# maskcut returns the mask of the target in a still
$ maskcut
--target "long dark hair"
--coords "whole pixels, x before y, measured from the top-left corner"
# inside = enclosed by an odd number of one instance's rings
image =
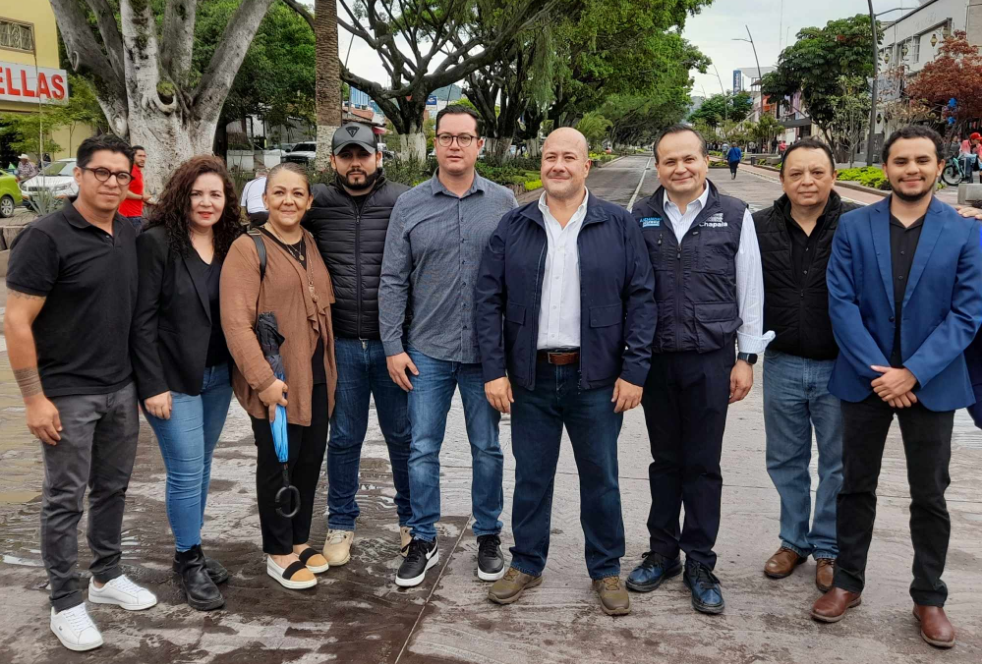
[[[238,201],[233,183],[223,162],[215,156],[196,156],[180,165],[169,178],[157,204],[153,207],[147,227],[162,226],[166,229],[171,250],[185,258],[191,250],[191,230],[190,226],[191,196],[194,184],[199,176],[213,172],[222,179],[225,197],[225,207],[218,222],[213,227],[216,259],[223,260],[234,240],[241,234],[242,230]]]

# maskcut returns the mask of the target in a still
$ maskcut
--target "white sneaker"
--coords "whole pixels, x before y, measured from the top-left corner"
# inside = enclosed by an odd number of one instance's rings
[[[98,629],[89,616],[84,604],[80,604],[74,607],[56,613],[52,607],[50,615],[50,629],[64,646],[70,650],[78,652],[91,650],[103,646],[103,639]]]
[[[157,604],[157,598],[153,593],[135,584],[123,574],[107,583],[100,589],[95,586],[94,579],[90,580],[88,598],[91,603],[117,605],[126,610],[134,611],[147,609]]]

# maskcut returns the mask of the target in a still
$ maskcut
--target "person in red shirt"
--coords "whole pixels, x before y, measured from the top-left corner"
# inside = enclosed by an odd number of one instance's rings
[[[134,159],[131,173],[132,177],[126,196],[119,208],[119,214],[129,220],[139,235],[145,221],[143,219],[144,203],[150,203],[152,197],[144,192],[144,182],[142,170],[146,163],[147,154],[143,146],[134,146]]]

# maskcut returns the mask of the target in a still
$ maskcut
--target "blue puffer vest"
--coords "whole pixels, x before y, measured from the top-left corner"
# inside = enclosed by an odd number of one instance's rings
[[[655,275],[655,294],[658,310],[658,320],[653,348],[654,353],[693,351],[703,353],[734,345],[736,331],[742,323],[738,309],[735,259],[738,251],[746,204],[738,199],[720,194],[714,185],[707,181],[709,194],[706,206],[697,217],[679,245],[670,221],[663,209],[665,191],[661,186],[651,197],[633,207],[633,214],[641,227]]]

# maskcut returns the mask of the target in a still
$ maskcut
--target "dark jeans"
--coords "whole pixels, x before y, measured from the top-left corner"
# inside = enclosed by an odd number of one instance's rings
[[[944,606],[948,590],[942,579],[950,536],[950,522],[944,494],[950,482],[949,469],[954,412],[932,412],[919,403],[910,408],[894,410],[874,394],[859,403],[842,402],[844,426],[843,449],[843,485],[837,500],[837,535],[839,551],[833,585],[852,592],[862,592],[865,584],[865,571],[876,513],[876,491],[886,439],[895,413],[899,420],[906,458],[911,501],[910,508],[910,527],[914,553],[913,571],[914,579],[910,587],[911,596],[917,605]]]
[[[43,485],[40,542],[42,559],[48,574],[51,605],[57,613],[83,603],[75,569],[78,557],[78,524],[82,515],[85,490],[89,487],[88,543],[94,559],[89,568],[94,578],[102,584],[121,575],[121,532],[126,492],[135,461],[139,431],[138,406],[135,384],[131,384],[115,392],[101,395],[77,395],[52,397],[51,401],[58,409],[62,426],[60,442],[54,446],[42,444],[45,475]]]
[[[532,391],[513,384],[514,403],[512,407],[512,450],[516,460],[516,483],[513,500],[512,524],[515,544],[511,549],[513,568],[536,577],[544,570],[549,550],[552,504],[556,471],[564,425],[570,438],[579,475],[580,521],[586,540],[585,557],[590,578],[597,579],[619,575],[625,544],[618,479],[617,441],[624,415],[615,413],[612,401],[613,386],[583,391],[578,388],[578,369],[577,365],[557,366],[539,362],[536,368],[536,386]]]
[[[731,174],[736,174],[738,170],[740,163],[739,161],[735,162],[728,162],[728,164]]]
[[[311,422],[309,426],[288,424],[290,482],[299,490],[301,501],[299,512],[291,519],[279,515],[276,510],[275,496],[282,486],[282,465],[276,456],[269,419],[251,418],[257,449],[257,494],[264,552],[273,555],[287,555],[293,552],[293,546],[306,543],[309,539],[314,499],[327,444],[328,422],[327,385],[319,384],[313,387]]]
[[[653,460],[649,468],[649,478],[652,501],[648,522],[651,550],[670,558],[678,556],[680,549],[690,558],[711,568],[715,567],[716,555],[713,550],[719,529],[722,485],[720,462],[729,395],[729,381],[735,358],[734,344],[726,344],[721,349],[701,354],[695,352],[655,353],[642,398]],[[680,510],[685,505],[684,526],[680,529]]]
[[[327,457],[328,461],[328,528],[353,531],[359,512],[356,496],[359,486],[359,472],[361,453],[367,430],[370,402],[373,396],[379,425],[387,445],[396,493],[394,500],[400,526],[406,526],[411,518],[408,462],[411,444],[407,394],[388,375],[385,353],[381,341],[335,338],[335,350],[338,372],[335,406],[331,420]]]

